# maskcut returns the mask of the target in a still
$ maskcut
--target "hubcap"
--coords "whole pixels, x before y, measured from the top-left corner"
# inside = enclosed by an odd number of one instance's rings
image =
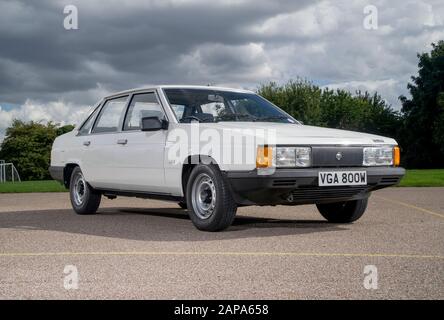
[[[205,174],[200,174],[195,180],[193,184],[192,191],[192,196],[191,194],[193,208],[197,216],[201,219],[208,219],[213,213],[215,209],[216,203],[216,189],[213,181],[209,175]]]
[[[81,206],[83,204],[85,196],[86,190],[86,183],[81,173],[80,173],[76,175],[74,182],[73,195],[74,201],[76,205]]]

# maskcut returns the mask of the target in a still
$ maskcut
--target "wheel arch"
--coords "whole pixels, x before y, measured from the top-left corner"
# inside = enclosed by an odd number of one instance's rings
[[[66,188],[69,188],[72,173],[75,167],[80,167],[80,165],[76,163],[67,163],[64,168],[63,177],[63,183]]]
[[[183,162],[181,176],[182,190],[185,200],[186,198],[186,189],[189,177],[194,167],[199,164],[214,164],[220,171],[220,168],[218,164],[211,156],[197,154],[199,155],[189,155]]]

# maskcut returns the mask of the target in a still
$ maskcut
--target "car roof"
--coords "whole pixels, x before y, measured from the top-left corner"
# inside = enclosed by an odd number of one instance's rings
[[[126,94],[129,94],[141,91],[161,89],[201,89],[221,91],[226,91],[244,93],[254,93],[253,91],[244,89],[214,86],[192,85],[158,85],[154,86],[150,86],[138,88],[130,89],[111,94],[103,98],[106,99]]]

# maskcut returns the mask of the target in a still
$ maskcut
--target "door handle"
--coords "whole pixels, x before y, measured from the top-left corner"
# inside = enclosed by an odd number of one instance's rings
[[[128,140],[127,142],[127,139],[120,139],[117,141],[117,145],[118,144],[124,145],[127,144]]]
[[[84,141],[83,144],[84,146],[88,146],[92,143],[89,141]]]

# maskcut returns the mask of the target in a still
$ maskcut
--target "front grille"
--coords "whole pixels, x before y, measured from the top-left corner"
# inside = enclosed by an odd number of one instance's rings
[[[312,163],[313,167],[339,167],[362,166],[363,160],[363,147],[354,147],[332,146],[313,146],[312,149]]]
[[[340,198],[349,198],[357,195],[363,193],[367,192],[369,186],[350,186],[348,187],[303,187],[295,189],[290,193],[293,201],[300,200],[308,201],[313,200],[320,200]]]

